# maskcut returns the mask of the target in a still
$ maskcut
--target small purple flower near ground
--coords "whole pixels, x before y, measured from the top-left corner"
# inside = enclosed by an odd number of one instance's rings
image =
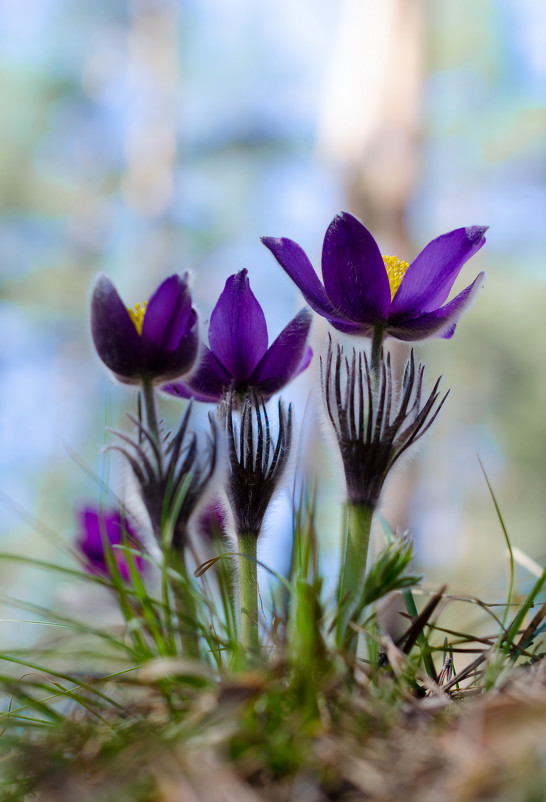
[[[110,279],[104,274],[99,276],[93,290],[91,305],[91,329],[95,346],[100,358],[119,381],[130,384],[139,384],[144,380],[155,384],[177,378],[191,370],[197,357],[199,342],[198,336],[197,315],[192,305],[187,273],[182,276],[175,274],[166,279],[158,288],[148,302],[142,306],[137,303],[135,310],[127,309]]]
[[[198,535],[206,542],[211,543],[215,540],[220,538],[226,536],[228,529],[227,513],[219,498],[216,498],[206,506],[198,517],[196,524]]]
[[[298,244],[287,238],[262,237],[262,241],[299,288],[310,306],[336,329],[349,334],[372,336],[376,330],[400,340],[415,341],[437,336],[448,338],[452,336],[459,317],[482,285],[485,275],[482,271],[471,284],[446,305],[447,297],[464,263],[484,245],[486,227],[473,226],[454,230],[431,241],[409,265],[395,257],[382,255],[373,237],[361,222],[345,211],[333,219],[325,235],[322,254],[322,271],[324,286],[319,280],[306,254]]]
[[[116,562],[123,580],[128,581],[130,575],[126,556],[121,549],[114,547],[124,543],[130,547],[142,550],[140,541],[127,519],[123,518],[119,510],[102,510],[95,507],[85,506],[78,511],[79,526],[80,530],[77,545],[84,556],[89,572],[110,576],[110,572],[106,558],[104,540],[108,542],[112,548],[112,555]],[[142,573],[145,569],[145,561],[135,554],[134,559],[138,571]]]
[[[306,344],[312,317],[308,309],[302,309],[283,330],[269,348],[267,327],[264,313],[250,287],[246,269],[229,277],[210,318],[209,335],[209,347],[203,347],[200,362],[195,371],[182,381],[162,387],[167,393],[206,402],[219,402],[231,387],[242,397],[250,388],[266,399],[278,391],[307,367],[312,357],[312,349]]]

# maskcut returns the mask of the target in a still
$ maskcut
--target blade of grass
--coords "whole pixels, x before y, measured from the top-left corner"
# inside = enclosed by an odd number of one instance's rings
[[[398,641],[397,646],[399,646],[405,641],[402,649],[407,655],[416,641],[420,648],[424,666],[427,674],[437,683],[437,677],[428,640],[423,630],[433,612],[442,598],[445,590],[447,586],[443,586],[437,593],[433,595],[421,613],[419,614],[411,591],[404,591],[403,595],[408,613],[412,616],[413,622],[409,629]]]
[[[512,602],[514,592],[515,576],[515,565],[514,556],[510,539],[500,508],[491,484],[479,455],[476,455],[486,482],[501,527],[508,551],[509,557],[509,583],[507,599],[505,609],[502,620],[502,625],[503,633],[498,637],[502,638],[506,629],[506,624]]]

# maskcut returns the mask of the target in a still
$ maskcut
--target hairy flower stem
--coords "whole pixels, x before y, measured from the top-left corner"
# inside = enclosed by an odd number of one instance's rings
[[[384,338],[384,329],[379,326],[375,326],[372,341],[370,370],[372,382],[372,388],[375,394],[379,385],[382,346]]]
[[[252,533],[240,533],[238,537],[239,565],[240,598],[241,618],[241,642],[244,650],[258,651],[259,647],[258,618],[258,594],[257,571],[257,536]]]
[[[340,612],[338,620],[337,633],[338,645],[342,646],[346,630],[352,615],[358,603],[363,589],[366,571],[369,542],[374,509],[371,505],[349,502],[347,504],[347,530],[343,547],[342,564],[339,582],[338,595],[338,600]]]
[[[160,462],[162,458],[162,453],[160,440],[155,397],[153,385],[150,378],[143,378],[141,386],[146,418],[147,428],[157,448]],[[157,466],[161,468],[161,464]]]
[[[180,636],[184,655],[191,659],[200,660],[199,637],[197,619],[197,609],[191,586],[185,561],[186,556],[183,550],[181,563],[179,567],[182,579],[177,588],[178,593],[177,604],[179,616],[182,620]],[[142,396],[145,410],[147,430],[157,450],[158,471],[161,476],[163,465],[163,451],[160,437],[154,389],[151,379],[145,378],[142,382]],[[161,526],[161,538],[163,543],[164,529],[164,522]],[[168,582],[163,593],[168,594]]]

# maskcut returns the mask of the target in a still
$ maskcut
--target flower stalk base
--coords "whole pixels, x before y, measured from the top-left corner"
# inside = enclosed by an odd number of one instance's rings
[[[338,592],[339,612],[337,635],[338,645],[342,645],[347,627],[358,603],[363,589],[366,572],[367,560],[372,521],[374,510],[372,506],[365,504],[348,502],[346,507],[347,519],[347,528],[343,548],[342,560]]]
[[[144,404],[147,428],[157,448],[158,454],[161,458],[161,446],[159,434],[159,428],[157,416],[156,403],[153,384],[150,378],[142,379],[141,389],[142,387],[142,397]]]
[[[257,553],[257,536],[251,533],[238,534],[240,595],[241,621],[241,641],[243,648],[256,652],[259,648],[258,612]]]
[[[379,385],[381,366],[382,347],[384,338],[384,332],[383,328],[376,326],[373,333],[371,353],[371,373],[374,391],[376,392]]]

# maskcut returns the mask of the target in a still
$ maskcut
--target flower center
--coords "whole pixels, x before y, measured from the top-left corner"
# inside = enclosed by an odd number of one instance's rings
[[[393,300],[401,282],[409,265],[407,262],[399,260],[396,256],[383,255],[383,259],[385,266],[391,290],[391,301]]]
[[[147,305],[147,300],[142,306],[139,302],[135,305],[134,309],[127,308],[129,315],[139,335],[141,335],[142,331],[143,323]]]

